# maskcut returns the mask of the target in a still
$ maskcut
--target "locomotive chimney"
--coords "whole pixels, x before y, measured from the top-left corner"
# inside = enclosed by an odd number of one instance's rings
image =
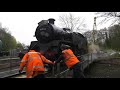
[[[55,19],[51,18],[49,19],[48,20],[50,24],[54,24]]]

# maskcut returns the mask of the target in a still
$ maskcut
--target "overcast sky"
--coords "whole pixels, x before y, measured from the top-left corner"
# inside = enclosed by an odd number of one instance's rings
[[[44,20],[46,20],[50,18],[54,18],[56,20],[55,22],[55,26],[56,24],[59,28],[60,27],[59,24],[59,16],[60,16],[66,13],[71,13],[76,17],[81,17],[85,18],[85,22],[87,25],[86,29],[91,30],[93,29],[93,19],[95,15],[94,13],[96,12],[0,12],[0,22],[4,28],[6,27],[16,39],[18,41],[27,45],[30,45],[30,42],[36,40],[36,38],[32,36],[34,35],[34,34],[39,21]],[[103,28],[107,26],[103,26],[101,27],[97,27],[99,30],[99,28]]]

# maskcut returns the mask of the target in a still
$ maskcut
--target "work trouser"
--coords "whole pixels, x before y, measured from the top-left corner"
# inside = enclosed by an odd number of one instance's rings
[[[81,65],[81,63],[79,62],[75,64],[72,69],[73,69],[73,78],[85,78],[85,77],[82,70]]]
[[[45,78],[45,75],[43,74],[39,74],[36,76],[32,78]]]
[[[33,78],[45,78],[44,73],[44,71],[34,71],[33,74]]]

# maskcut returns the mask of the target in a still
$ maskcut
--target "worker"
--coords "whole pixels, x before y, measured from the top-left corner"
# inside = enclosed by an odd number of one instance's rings
[[[44,66],[43,62],[50,64],[55,64],[53,62],[47,59],[43,56],[41,52],[39,54],[38,49],[38,47],[33,47],[33,48],[29,50],[29,52],[25,54],[21,61],[19,71],[20,74],[25,66],[26,68],[26,78],[45,78],[44,73],[44,69],[45,71]]]
[[[64,61],[67,67],[71,70],[73,70],[73,78],[85,78],[85,77],[82,71],[81,67],[81,63],[80,62],[74,54],[73,51],[72,51],[70,46],[68,45],[62,44],[60,48],[61,48],[62,52],[62,53],[59,57],[55,62],[55,64],[61,61],[62,59]]]
[[[26,48],[22,51],[21,51],[18,53],[18,57],[22,60],[22,59],[26,52],[27,54],[28,50],[29,47],[28,47]]]

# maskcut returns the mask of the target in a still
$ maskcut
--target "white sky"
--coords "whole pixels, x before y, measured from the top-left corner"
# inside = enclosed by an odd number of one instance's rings
[[[34,35],[34,34],[39,21],[44,20],[46,20],[50,18],[54,18],[56,20],[55,22],[55,26],[56,24],[59,28],[60,27],[59,24],[59,20],[58,20],[60,15],[62,15],[66,13],[71,13],[76,17],[81,17],[85,18],[85,23],[87,24],[87,28],[88,30],[92,30],[93,28],[93,21],[94,21],[93,19],[95,15],[93,14],[96,12],[0,12],[0,23],[2,23],[2,27],[4,28],[6,27],[16,39],[18,41],[27,45],[30,45],[30,42],[36,40],[36,38],[32,36]],[[98,26],[97,28],[99,28]],[[103,26],[102,28],[104,28]]]

